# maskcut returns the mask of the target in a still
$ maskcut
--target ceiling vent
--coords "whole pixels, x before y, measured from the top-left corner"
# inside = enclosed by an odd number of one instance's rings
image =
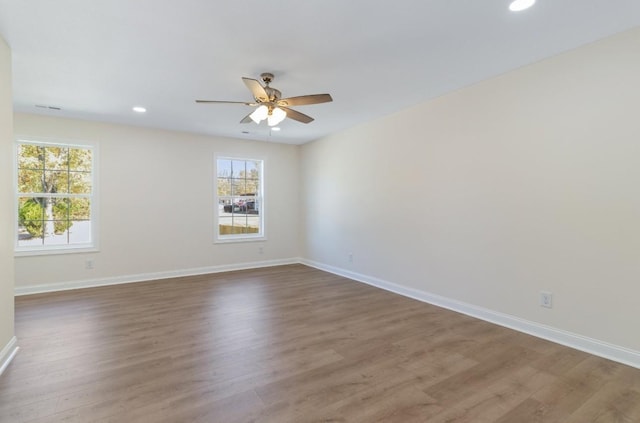
[[[35,107],[38,108],[44,109],[57,110],[61,110],[61,108],[56,106],[40,105],[36,104]]]

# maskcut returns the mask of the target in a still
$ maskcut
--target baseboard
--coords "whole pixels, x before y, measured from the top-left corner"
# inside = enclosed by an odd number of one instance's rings
[[[5,370],[8,366],[16,354],[19,348],[17,344],[17,338],[14,336],[2,350],[0,350],[0,375],[2,375]]]
[[[577,334],[488,309],[434,294],[400,285],[373,277],[305,259],[301,259],[300,263],[312,267],[408,297],[427,303],[461,313],[563,345],[624,364],[640,369],[640,352]]]
[[[203,267],[197,268],[129,275],[113,277],[91,279],[65,282],[37,285],[22,287],[16,287],[14,292],[16,296],[36,294],[102,286],[122,284],[164,279],[178,277],[191,276],[249,269],[261,268],[300,263],[300,259],[296,258],[263,261],[244,263]]]

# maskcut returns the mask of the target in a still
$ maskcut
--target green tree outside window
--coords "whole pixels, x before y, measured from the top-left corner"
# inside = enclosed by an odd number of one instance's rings
[[[28,234],[28,238],[45,238],[68,233],[74,223],[91,220],[92,172],[93,158],[92,149],[67,146],[19,143],[17,176],[18,188],[18,218],[20,229]],[[67,243],[71,243],[67,237]]]

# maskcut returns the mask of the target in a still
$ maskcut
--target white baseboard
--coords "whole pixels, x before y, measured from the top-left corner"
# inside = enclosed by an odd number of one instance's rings
[[[640,352],[598,340],[517,317],[419,290],[407,287],[373,277],[305,259],[300,259],[302,264],[399,294],[414,299],[461,313],[563,345],[624,364],[640,369]]]
[[[291,264],[299,264],[301,261],[297,258],[284,259],[235,264],[212,266],[188,269],[177,270],[111,277],[82,280],[20,287],[16,287],[14,292],[16,296],[53,292],[84,288],[140,282],[178,277],[218,273],[231,271],[270,267]]]
[[[17,344],[17,338],[14,336],[2,350],[0,350],[0,376],[2,374],[12,360],[16,354],[19,348]]]

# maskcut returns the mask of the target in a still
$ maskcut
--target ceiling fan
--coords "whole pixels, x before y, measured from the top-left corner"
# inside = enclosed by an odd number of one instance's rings
[[[244,77],[242,79],[251,92],[254,98],[254,102],[223,101],[209,100],[196,100],[196,103],[211,103],[242,104],[250,106],[258,106],[254,111],[243,118],[239,123],[247,123],[252,121],[257,124],[266,119],[269,126],[274,126],[278,124],[288,117],[299,122],[307,124],[313,121],[313,118],[288,107],[295,106],[316,104],[328,102],[332,101],[330,94],[319,94],[307,95],[285,98],[281,98],[281,92],[278,90],[269,86],[275,76],[270,73],[262,73],[260,76],[265,85],[263,86],[258,80]]]

